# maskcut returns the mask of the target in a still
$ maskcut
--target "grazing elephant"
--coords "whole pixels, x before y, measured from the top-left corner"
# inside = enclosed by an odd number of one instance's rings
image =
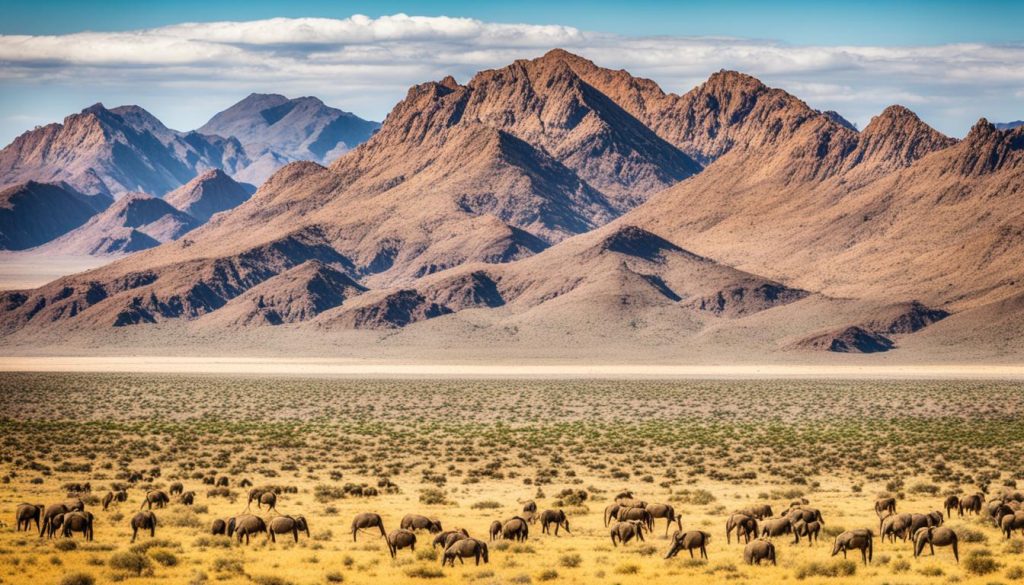
[[[959,563],[958,544],[958,539],[956,534],[950,527],[937,527],[921,528],[914,534],[914,554],[915,558],[919,556],[923,550],[925,545],[928,545],[933,556],[935,555],[934,546],[951,546],[956,562]]]
[[[228,520],[227,531],[227,536],[231,537],[235,534],[240,544],[244,535],[246,544],[249,544],[251,536],[258,533],[267,533],[267,527],[265,521],[261,518],[257,516],[249,514],[243,514]]]
[[[834,542],[832,556],[836,556],[839,552],[843,553],[845,560],[847,557],[847,551],[857,549],[861,550],[863,563],[866,565],[873,559],[873,533],[867,529],[856,529],[843,532],[837,536]]]
[[[63,520],[63,537],[71,537],[73,532],[81,532],[88,542],[93,540],[93,529],[94,517],[91,512],[79,511],[74,511],[64,515]]]
[[[727,521],[726,528],[727,543],[731,545],[731,536],[734,529],[736,533],[737,543],[740,543],[740,538],[744,538],[748,544],[752,538],[756,538],[758,533],[758,524],[757,520],[745,514],[731,514]]]
[[[748,543],[744,550],[744,561],[749,565],[760,565],[762,560],[767,560],[773,565],[777,565],[775,547],[773,543],[764,539],[757,539]]]
[[[1002,516],[1000,520],[1000,527],[1002,531],[1007,539],[1011,538],[1011,535],[1014,530],[1021,530],[1023,536],[1024,534],[1024,511],[1016,511],[1016,512]]]
[[[400,529],[390,532],[386,537],[390,555],[392,558],[396,558],[396,554],[399,549],[408,548],[413,552],[415,552],[416,537],[415,533],[410,530],[404,529]]]
[[[630,520],[628,521],[620,521],[613,525],[610,531],[610,535],[613,546],[617,547],[617,543],[620,542],[625,545],[634,538],[641,542],[644,541],[643,533],[645,525],[642,521],[636,520]]]
[[[61,524],[56,521],[59,517],[63,522],[63,515],[73,511],[84,511],[84,505],[80,500],[48,505],[43,512],[42,521],[42,525],[40,528],[40,539],[45,535],[49,538],[53,538]]]
[[[507,540],[511,540],[519,542],[527,541],[529,533],[529,526],[527,521],[523,517],[516,516],[506,521],[502,527],[502,537]]]
[[[354,517],[351,527],[352,534],[354,543],[357,539],[357,533],[361,530],[365,530],[376,527],[380,530],[380,536],[386,538],[386,534],[381,516],[375,513],[360,513]]]
[[[151,511],[140,511],[133,517],[130,523],[133,532],[131,542],[134,543],[136,539],[139,529],[150,529],[151,537],[155,537],[155,530],[157,523],[156,515]]]
[[[446,563],[454,568],[454,562],[457,557],[463,565],[465,558],[474,558],[477,566],[480,564],[481,558],[485,564],[489,564],[489,558],[488,547],[485,542],[472,538],[465,537],[455,541],[445,548],[442,558],[442,568]]]
[[[216,479],[216,487],[228,487],[229,485],[229,478],[226,476],[222,476]]]
[[[442,524],[438,519],[416,514],[408,514],[400,521],[400,528],[407,530],[426,530],[432,534],[442,532]]]
[[[179,495],[183,493],[184,489],[182,482],[175,482],[170,485],[169,490],[170,495]]]
[[[111,503],[115,502],[122,503],[127,501],[128,497],[127,491],[123,489],[111,491],[106,494],[102,500],[102,509],[106,511]]]
[[[765,521],[761,524],[761,538],[772,537],[777,537],[786,534],[791,534],[793,531],[793,520],[788,516],[786,517],[772,518]],[[797,521],[802,521],[802,519]]]
[[[540,516],[540,520],[543,534],[549,534],[550,525],[554,525],[554,533],[557,537],[560,528],[564,528],[567,533],[571,533],[567,517],[563,510],[549,510],[544,511]]]
[[[439,533],[434,539],[432,543],[432,548],[441,547],[442,551],[446,549],[452,543],[461,538],[470,538],[467,530],[463,529],[457,530],[450,530]],[[500,521],[499,524],[498,522],[500,532]]]
[[[707,559],[708,557],[706,547],[711,538],[711,533],[696,530],[686,531],[678,530],[673,533],[671,546],[664,558],[667,559],[674,557],[682,550],[688,550],[691,558],[694,558],[693,549],[699,549],[700,558]]]
[[[43,505],[21,504],[16,508],[16,520],[17,532],[31,530],[31,522],[35,522],[37,530],[41,530],[40,523],[45,508]]]
[[[792,524],[792,529],[794,536],[794,544],[799,544],[801,537],[806,537],[810,547],[818,540],[821,529],[821,525],[818,521],[806,522],[801,520]]]
[[[980,514],[983,505],[984,495],[980,493],[977,493],[960,498],[958,509],[958,513],[961,517],[967,514]]]
[[[222,519],[216,519],[212,522],[211,531],[211,535],[225,535],[227,528],[227,522]]]
[[[941,512],[936,511],[926,514],[911,514],[910,522],[906,529],[906,538],[916,534],[919,529],[929,527],[941,525],[944,518]]]
[[[877,499],[874,506],[876,514],[880,517],[885,513],[896,514],[896,499],[893,497],[885,497]]]
[[[955,495],[951,495],[946,498],[944,502],[944,506],[947,516],[947,518],[951,518],[951,511],[954,509],[959,509],[960,505],[960,499]]]
[[[618,516],[619,512],[622,508],[621,504],[614,503],[607,506],[604,511],[604,523],[606,528],[612,519],[618,520]]]
[[[734,513],[743,514],[755,518],[756,520],[760,520],[772,517],[774,514],[771,506],[767,504],[759,504],[740,510]]]
[[[179,497],[179,502],[183,505],[188,506],[192,506],[194,503],[195,495],[195,491],[183,492]]]
[[[528,521],[528,522],[532,524],[536,522],[537,516],[537,505],[535,501],[529,500],[524,504],[521,517]]]
[[[653,528],[653,515],[645,508],[622,506],[617,515],[617,520],[622,521],[638,521],[643,522],[649,533]]]
[[[817,521],[823,525],[825,524],[821,513],[819,509],[801,506],[799,507],[794,507],[787,511],[783,516],[791,519],[792,522],[802,518],[806,522]]]
[[[171,501],[167,493],[161,490],[153,490],[148,492],[147,492],[144,500],[140,506],[140,510],[144,507],[148,507],[148,509],[152,509],[154,505],[159,509],[164,507]]]
[[[257,503],[258,509],[262,509],[262,506],[265,505],[268,507],[268,510],[272,510],[276,509],[277,495],[272,491],[266,491],[261,494]]]
[[[655,503],[647,506],[645,510],[649,513],[651,520],[651,524],[648,530],[653,530],[653,520],[662,518],[666,519],[666,527],[665,534],[667,537],[669,528],[674,521],[677,525],[677,529],[682,531],[681,516],[677,515],[673,506],[667,504]]]
[[[501,537],[503,525],[501,521],[496,520],[491,523],[489,530],[489,539],[492,541],[496,539]]]
[[[295,542],[298,542],[298,537],[300,532],[305,532],[308,539],[310,536],[310,530],[308,524],[304,516],[289,516],[285,515],[275,517],[271,519],[267,526],[268,535],[271,541],[276,543],[276,534],[285,534],[292,533]]]

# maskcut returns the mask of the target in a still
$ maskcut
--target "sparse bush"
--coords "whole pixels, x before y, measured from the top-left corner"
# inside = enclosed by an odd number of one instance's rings
[[[631,563],[623,564],[617,566],[614,571],[615,573],[625,575],[629,575],[638,574],[641,569],[639,565]]]
[[[63,539],[57,541],[54,545],[55,549],[62,552],[66,552],[76,550],[78,547],[77,543],[73,540],[69,539]]]
[[[566,568],[575,568],[580,566],[582,562],[582,558],[581,555],[573,553],[574,554],[570,554],[562,555],[559,560],[559,565]]]
[[[137,576],[141,576],[143,573],[151,570],[151,563],[148,557],[140,553],[129,551],[125,551],[112,554],[108,561],[108,565],[115,570]]]
[[[844,559],[829,563],[821,562],[813,562],[802,565],[797,569],[796,574],[797,579],[802,580],[806,578],[815,576],[834,577],[850,576],[855,574],[857,569],[857,565],[853,560]]]
[[[541,572],[538,576],[538,581],[549,581],[553,580],[558,579],[559,575],[555,569],[548,569]]]
[[[471,509],[478,510],[486,510],[499,509],[503,506],[499,502],[491,500],[487,500],[483,501],[477,502],[471,505]]]
[[[171,551],[164,548],[154,548],[148,552],[150,557],[159,564],[168,567],[178,565],[178,558]]]
[[[344,575],[339,571],[329,571],[325,576],[325,580],[329,583],[340,583],[344,582]]]
[[[293,582],[277,576],[253,576],[250,580],[257,585],[293,585]]]
[[[64,576],[60,581],[60,585],[95,585],[95,578],[90,574],[79,572],[71,573]]]
[[[1006,578],[1013,580],[1017,580],[1024,579],[1024,567],[1018,565],[1010,568],[1006,571]]]
[[[965,560],[963,564],[968,573],[976,575],[986,575],[997,571],[1001,565],[992,556],[991,552],[986,549],[978,549],[970,552]]]
[[[416,578],[429,579],[443,578],[445,574],[442,570],[436,567],[431,567],[419,565],[418,566],[405,569],[405,574],[410,577]]]
[[[436,488],[425,488],[420,491],[419,501],[423,504],[428,505],[445,505],[449,504],[446,494],[443,490]]]

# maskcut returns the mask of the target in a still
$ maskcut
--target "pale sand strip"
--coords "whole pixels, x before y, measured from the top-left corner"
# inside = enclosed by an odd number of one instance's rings
[[[376,378],[403,377],[448,378],[568,378],[747,379],[983,379],[1024,380],[1024,365],[692,365],[681,365],[477,364],[381,363],[342,359],[310,358],[157,357],[127,356],[123,357],[0,357],[0,372],[28,371],[37,372],[195,373],[202,374],[305,375]]]

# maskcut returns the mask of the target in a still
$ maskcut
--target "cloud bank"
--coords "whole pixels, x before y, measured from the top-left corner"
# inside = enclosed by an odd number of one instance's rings
[[[516,59],[534,57],[559,46],[607,66],[654,79],[667,91],[685,92],[719,69],[737,69],[794,93],[818,109],[835,109],[861,125],[890,103],[903,103],[944,132],[961,136],[976,118],[1013,119],[1024,117],[1019,97],[1024,94],[1024,45],[999,46],[972,44],[908,47],[841,46],[792,46],[768,40],[706,37],[627,37],[580,30],[569,26],[489,23],[467,18],[422,17],[400,14],[375,18],[357,15],[346,19],[284,18],[245,22],[188,23],[130,32],[86,32],[55,36],[0,35],[0,103],[9,116],[0,123],[0,138],[5,142],[24,129],[24,119],[57,119],[98,99],[142,105],[181,129],[198,126],[216,111],[254,91],[318,96],[332,105],[381,120],[410,85],[452,74],[463,83],[479,69],[502,66]]]

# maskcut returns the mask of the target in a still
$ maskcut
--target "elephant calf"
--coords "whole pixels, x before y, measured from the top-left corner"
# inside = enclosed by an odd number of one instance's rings
[[[211,535],[225,535],[227,528],[227,522],[222,519],[216,519],[212,522],[211,531]]]
[[[464,565],[464,558],[474,558],[477,566],[480,564],[481,558],[485,564],[489,563],[488,548],[486,543],[476,539],[465,537],[454,542],[446,548],[442,557],[442,568],[446,563],[453,567],[456,557]]]
[[[157,523],[156,515],[151,511],[140,511],[133,517],[130,523],[133,532],[131,542],[134,543],[137,537],[139,529],[146,529],[150,530],[151,538],[155,536],[155,530]]]
[[[617,541],[625,545],[634,538],[642,542],[645,540],[643,536],[644,526],[644,522],[637,520],[630,520],[628,521],[620,521],[613,526],[610,531],[610,535],[613,546],[617,546]]]
[[[569,526],[569,522],[566,515],[562,509],[557,510],[546,510],[541,514],[540,519],[543,534],[550,534],[549,530],[550,526],[554,525],[554,535],[558,535],[559,528],[563,528],[567,533],[571,533]]]
[[[63,537],[71,537],[73,532],[81,532],[88,542],[93,540],[93,531],[94,517],[91,512],[75,511],[64,515],[63,522]]]
[[[491,523],[489,530],[489,539],[492,541],[496,539],[501,537],[503,525],[501,521],[496,520]]]
[[[40,520],[44,511],[44,505],[21,504],[17,507],[16,514],[16,522],[17,532],[31,530],[31,524],[34,520],[37,530],[40,530]]]
[[[1021,530],[1022,534],[1024,534],[1024,511],[1017,511],[1013,513],[1005,515],[1000,519],[1000,528],[1007,539],[1011,539],[1011,535],[1014,530]]]
[[[432,543],[432,548],[440,547],[442,551],[446,549],[456,541],[465,538],[470,538],[467,530],[463,529],[451,530],[439,533],[434,539]]]
[[[396,558],[397,551],[404,548],[409,548],[411,552],[415,552],[416,537],[415,533],[410,530],[404,529],[400,529],[391,531],[387,536],[387,540],[390,556]]]
[[[688,531],[684,532],[679,530],[672,535],[672,544],[664,559],[675,557],[681,550],[688,550],[691,558],[694,558],[693,548],[699,549],[700,554],[700,558],[708,559],[706,548],[711,538],[711,534],[703,531]]]
[[[863,563],[866,565],[873,559],[873,534],[870,530],[864,529],[857,529],[844,532],[838,535],[835,540],[832,555],[835,556],[841,551],[846,559],[847,557],[847,550],[861,550]]]
[[[760,565],[762,561],[768,561],[773,565],[777,565],[776,556],[776,550],[773,543],[763,538],[759,538],[748,543],[744,550],[744,561],[749,565]]]
[[[748,544],[752,538],[756,538],[758,534],[758,523],[756,519],[745,514],[732,514],[727,520],[726,529],[727,543],[731,545],[731,536],[734,530],[739,544],[740,538],[744,538]]]
[[[529,526],[527,520],[521,517],[517,516],[506,521],[502,527],[502,537],[507,540],[511,540],[519,542],[527,541],[529,533]]]
[[[813,546],[814,542],[818,541],[821,528],[820,523],[816,521],[808,522],[804,522],[801,520],[793,525],[794,540],[794,544],[799,544],[800,537],[806,537],[809,543],[809,546]]]

